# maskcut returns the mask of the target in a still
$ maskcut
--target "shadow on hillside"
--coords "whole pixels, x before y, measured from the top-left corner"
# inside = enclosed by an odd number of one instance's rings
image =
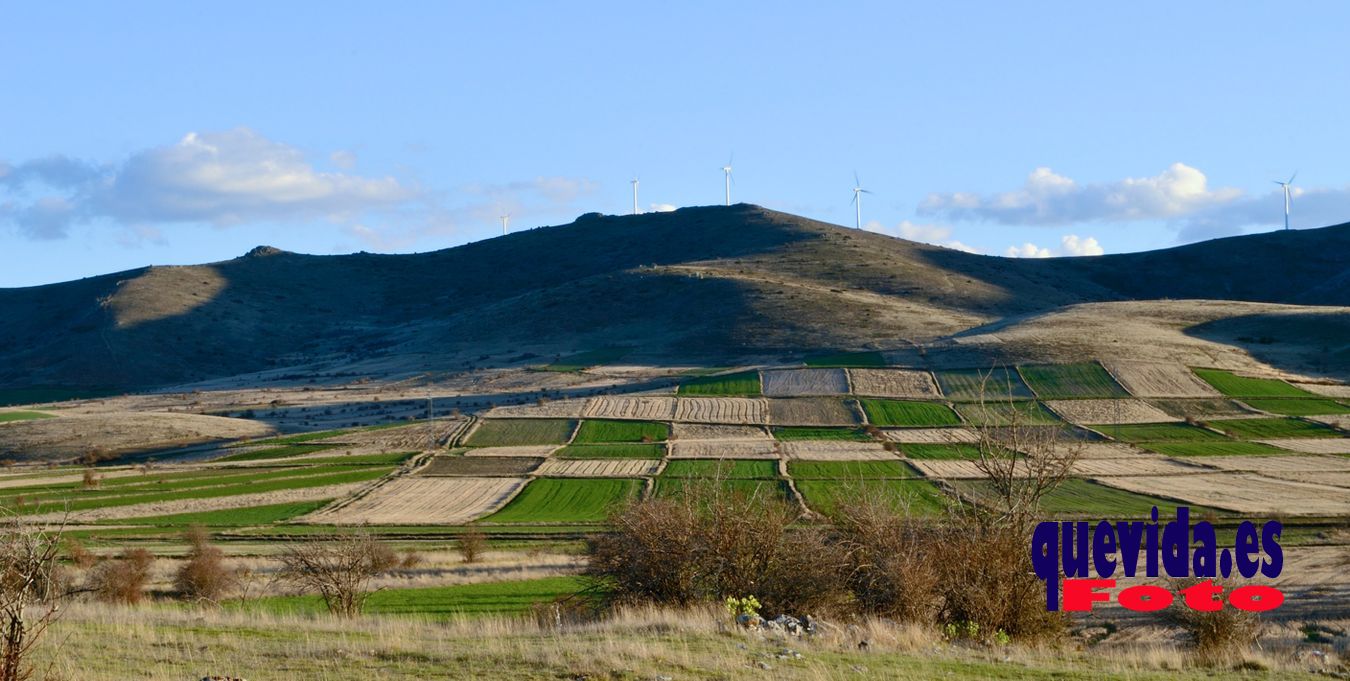
[[[1185,328],[1183,332],[1194,337],[1235,346],[1248,352],[1257,359],[1279,369],[1343,381],[1350,381],[1350,313],[1309,312],[1305,313],[1273,313],[1246,315],[1217,320]]]

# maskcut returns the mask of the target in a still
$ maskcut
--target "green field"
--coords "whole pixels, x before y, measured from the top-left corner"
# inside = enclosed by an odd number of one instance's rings
[[[870,423],[875,426],[924,427],[955,425],[961,424],[961,418],[949,407],[942,403],[884,399],[861,398],[859,402]]]
[[[485,419],[471,434],[465,444],[476,447],[562,444],[566,442],[576,427],[576,422],[568,419]]]
[[[456,615],[508,615],[528,612],[533,604],[550,602],[558,598],[574,595],[586,586],[581,577],[561,576],[536,579],[403,589],[385,589],[373,593],[366,603],[365,614],[378,614],[417,616],[441,620]],[[316,596],[281,596],[228,602],[227,609],[282,614],[320,615],[325,612],[323,602]]]
[[[1140,447],[1165,455],[1182,457],[1193,456],[1269,455],[1290,455],[1295,453],[1261,443],[1246,441],[1225,440],[1221,441],[1148,442],[1139,443]]]
[[[1292,418],[1257,418],[1251,419],[1218,420],[1207,422],[1209,426],[1223,431],[1231,436],[1246,440],[1289,438],[1335,438],[1341,436],[1338,431],[1324,424],[1310,422]]]
[[[481,521],[487,523],[571,523],[604,521],[615,505],[636,497],[642,486],[641,480],[632,479],[561,478],[540,478],[531,482],[503,508]]]
[[[667,423],[638,421],[600,420],[583,420],[572,442],[578,444],[639,442],[658,442],[668,440],[671,428]]]
[[[970,369],[933,371],[934,375],[944,395],[950,399],[958,401],[977,401],[981,399],[996,400],[1011,398],[1020,399],[1028,399],[1035,396],[1014,368],[1006,367],[995,367],[988,369]]]
[[[1154,505],[1158,507],[1161,518],[1174,517],[1176,505],[1185,505],[1190,508],[1193,517],[1212,509],[1153,496],[1126,491],[1084,479],[1069,478],[1041,499],[1041,509],[1051,514],[1109,520],[1148,520]],[[987,500],[991,494],[989,483],[983,480],[963,480],[952,483],[961,493],[979,502]]]
[[[1086,362],[1073,364],[1023,366],[1018,369],[1027,384],[1041,399],[1105,398],[1130,397],[1129,393],[1120,386],[1101,365],[1094,362]]]
[[[1325,398],[1284,399],[1254,399],[1249,398],[1242,400],[1247,404],[1256,409],[1267,412],[1291,416],[1325,415],[1350,413],[1350,406],[1336,400]]]
[[[1004,426],[1016,423],[1020,425],[1059,425],[1063,422],[1042,404],[1035,401],[996,401],[980,403],[956,403],[956,409],[967,422],[976,426]]]
[[[1252,414],[1251,410],[1244,407],[1235,400],[1225,398],[1173,399],[1165,399],[1151,398],[1148,402],[1173,417],[1182,419],[1191,418],[1204,420],[1210,418],[1225,416],[1238,416]]]
[[[922,516],[931,516],[943,513],[947,509],[948,499],[936,485],[930,481],[921,479],[903,480],[798,480],[795,485],[809,507],[827,516],[834,515],[839,504],[866,496],[877,496],[893,504],[898,509],[907,509],[909,515]]]
[[[35,411],[0,411],[0,423],[52,418],[56,415]]]
[[[772,434],[775,439],[781,441],[812,440],[857,441],[870,441],[874,439],[864,431],[858,428],[777,426],[771,429]]]
[[[808,367],[827,368],[849,367],[866,368],[877,368],[886,366],[885,358],[880,352],[870,351],[846,352],[817,355],[806,358],[804,362]]]
[[[1112,425],[1109,430],[1111,435],[1116,439],[1128,442],[1204,441],[1228,441],[1223,435],[1206,429],[1182,423],[1161,423],[1157,424],[1128,424]]]
[[[980,455],[979,447],[972,444],[903,444],[899,446],[906,457],[917,460],[930,459],[978,459]]]
[[[352,432],[351,428],[334,430],[320,431],[241,442],[229,446],[280,446],[300,444],[316,440],[340,436]]]
[[[1312,394],[1280,380],[1239,376],[1231,372],[1217,369],[1193,368],[1194,373],[1224,395],[1235,397],[1310,397]]]
[[[668,478],[772,479],[778,476],[778,462],[773,460],[715,459],[677,459],[669,462],[661,475]]]
[[[542,368],[547,371],[564,372],[572,373],[596,366],[608,364],[618,361],[631,352],[633,348],[621,347],[592,350],[578,353],[562,358]]]
[[[902,461],[810,461],[796,460],[788,463],[788,473],[794,480],[851,480],[913,478],[920,477],[918,472],[910,465]]]
[[[416,454],[416,452],[397,452],[392,453],[349,455],[337,455],[330,457],[318,457],[304,459],[302,463],[308,465],[343,465],[347,466],[366,465],[396,465],[402,463]]]
[[[605,459],[620,458],[643,459],[659,459],[665,456],[665,447],[660,444],[630,443],[616,443],[614,444],[568,445],[555,453],[555,457],[570,459]]]
[[[762,390],[758,371],[746,371],[738,373],[698,377],[687,380],[678,387],[678,394],[685,395],[730,396],[761,394]]]
[[[224,510],[145,517],[104,521],[105,524],[121,524],[144,525],[163,527],[185,527],[193,525],[201,525],[207,527],[239,527],[265,525],[285,521],[315,511],[331,502],[331,499],[236,508]]]
[[[717,484],[722,492],[751,496],[768,495],[786,500],[791,498],[786,482],[780,480],[754,479],[725,479],[717,481],[707,478],[681,478],[659,477],[655,480],[654,493],[656,497],[677,497],[689,490],[706,491],[710,486]]]
[[[28,387],[30,388],[0,389],[0,407],[5,406],[48,403],[82,399],[89,399],[121,394],[120,391],[108,389],[92,389],[57,387]]]
[[[242,462],[275,459],[281,459],[319,452],[336,448],[340,445],[329,444],[325,445],[292,444],[284,446],[244,452],[230,455],[213,460],[219,462]]]

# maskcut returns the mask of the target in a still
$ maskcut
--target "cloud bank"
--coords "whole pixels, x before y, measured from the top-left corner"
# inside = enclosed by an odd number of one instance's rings
[[[1055,250],[1038,246],[1030,242],[1026,242],[1019,246],[1009,246],[1004,253],[1009,257],[1032,258],[1044,258],[1062,256],[1095,256],[1104,254],[1104,250],[1097,240],[1093,237],[1082,238],[1075,234],[1068,234],[1061,237],[1061,247]]]

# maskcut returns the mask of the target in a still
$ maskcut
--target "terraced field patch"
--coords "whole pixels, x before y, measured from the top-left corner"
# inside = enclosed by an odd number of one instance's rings
[[[678,387],[678,394],[694,396],[716,396],[720,395],[731,396],[758,395],[762,393],[759,371],[744,371],[739,373],[697,377],[685,381]]]
[[[1104,360],[1103,365],[1128,392],[1137,397],[1176,398],[1206,398],[1217,397],[1220,393],[1193,373],[1188,367],[1175,363],[1159,363],[1119,360]]]
[[[1279,379],[1240,376],[1232,372],[1218,369],[1194,368],[1194,373],[1222,394],[1233,397],[1310,397],[1311,394]]]
[[[782,443],[781,447],[785,456],[790,459],[826,461],[876,460],[893,460],[897,458],[895,454],[886,450],[881,443],[870,442],[826,441],[792,441]]]
[[[578,576],[557,576],[536,579],[475,583],[430,587],[385,589],[371,593],[363,612],[375,615],[412,616],[434,620],[445,620],[466,616],[508,616],[528,613],[532,606],[576,595],[586,586]],[[265,597],[223,604],[226,610],[267,613],[271,615],[317,617],[326,616],[326,608],[319,597],[303,595]]]
[[[870,424],[883,427],[928,427],[954,425],[960,425],[962,421],[955,411],[943,403],[884,399],[862,398],[859,402]]]
[[[770,423],[775,425],[796,426],[845,426],[858,424],[858,416],[842,399],[828,398],[768,398],[767,403]]]
[[[674,397],[655,395],[636,395],[634,396],[600,396],[591,399],[584,413],[589,418],[630,419],[653,421],[668,421],[674,418],[676,413],[676,401]]]
[[[568,441],[576,427],[576,422],[568,419],[484,419],[471,433],[465,444],[476,447],[518,446],[533,445],[562,444]]]
[[[756,426],[723,425],[676,422],[672,426],[672,438],[676,440],[709,440],[730,439],[734,440],[751,439],[770,439],[770,434],[762,427]]]
[[[116,519],[102,522],[110,524],[120,524],[183,528],[199,525],[206,527],[242,527],[268,525],[287,521],[318,510],[331,503],[332,499],[315,500],[234,508],[221,510]]]
[[[1141,457],[1151,457],[1152,454],[1133,445],[1115,442],[1087,442],[1079,445],[1078,452],[1079,459],[1127,459]]]
[[[633,478],[654,475],[660,467],[660,462],[656,460],[638,459],[548,459],[534,472],[541,477],[575,477],[598,478],[606,477]]]
[[[467,457],[517,457],[540,458],[548,457],[554,452],[559,449],[559,445],[552,444],[548,445],[537,445],[469,448],[464,450],[462,454]]]
[[[1292,383],[1298,388],[1314,394],[1326,397],[1345,399],[1350,399],[1350,385],[1344,384],[1310,383]]]
[[[679,478],[662,476],[655,480],[653,491],[657,498],[668,498],[681,496],[691,491],[706,493],[711,488],[725,494],[737,494],[748,497],[766,497],[791,500],[791,494],[786,482],[778,480],[734,479],[715,480],[710,478],[685,477]]]
[[[894,505],[896,510],[911,516],[929,517],[939,515],[945,512],[950,501],[934,483],[920,479],[903,480],[799,480],[795,484],[809,508],[828,517],[835,514],[841,505],[862,498],[881,499]]]
[[[849,374],[854,394],[863,396],[930,399],[938,399],[942,396],[932,375],[927,371],[908,369],[860,369],[849,369]]]
[[[18,411],[0,411],[0,423],[14,422],[28,420],[51,418],[55,418],[55,415],[43,412],[35,411],[20,410]]]
[[[905,457],[918,460],[932,459],[941,460],[970,460],[979,459],[980,451],[978,447],[970,444],[906,444],[901,446],[901,451]]]
[[[1120,489],[1093,481],[1081,479],[1068,479],[1041,499],[1041,508],[1046,512],[1054,515],[1112,520],[1146,520],[1151,517],[1152,507],[1158,507],[1160,517],[1175,517],[1175,507],[1185,504],[1176,500]],[[963,495],[977,503],[989,503],[993,498],[993,493],[987,481],[960,481],[953,484]],[[1202,507],[1191,507],[1192,518],[1211,510]]]
[[[501,418],[555,418],[578,419],[585,415],[591,399],[561,399],[518,405],[506,405],[494,407],[486,416],[494,419]]]
[[[1324,424],[1291,418],[1255,418],[1251,419],[1220,420],[1207,423],[1212,428],[1221,430],[1230,436],[1247,440],[1260,440],[1282,438],[1336,438],[1341,436],[1338,431]]]
[[[1299,439],[1282,439],[1260,440],[1265,444],[1287,450],[1313,454],[1350,454],[1350,438],[1303,438]]]
[[[582,422],[572,442],[574,444],[653,442],[667,441],[670,434],[670,426],[665,423],[641,421],[628,421],[588,419]]]
[[[435,457],[425,466],[417,471],[418,476],[502,477],[522,477],[537,469],[544,459],[520,457],[473,457],[440,455]]]
[[[1203,468],[1155,456],[1132,459],[1086,459],[1075,462],[1072,469],[1073,475],[1083,477],[1100,476],[1157,475],[1176,475],[1203,472]],[[966,479],[983,480],[988,476],[980,469],[976,460],[938,459],[914,459],[910,462],[927,477],[954,480]],[[1013,471],[1023,477],[1031,473],[1029,466]]]
[[[1343,414],[1350,414],[1350,406],[1341,402],[1327,398],[1289,399],[1278,399],[1248,398],[1243,400],[1247,404],[1256,409],[1276,414],[1292,416],[1313,416]]]
[[[884,438],[890,441],[905,444],[909,443],[920,444],[949,444],[974,443],[979,441],[979,435],[973,430],[966,428],[908,428],[904,429],[887,429],[882,431]]]
[[[1188,475],[1136,476],[1115,477],[1101,480],[1102,484],[1142,494],[1153,494],[1178,499],[1193,505],[1200,505],[1247,514],[1268,516],[1278,514],[1290,515],[1341,516],[1350,514],[1350,496],[1331,486],[1282,480],[1243,472]]]
[[[821,395],[840,395],[849,393],[848,377],[843,369],[827,369],[805,369],[767,370],[762,372],[763,393],[767,396],[787,397]]]
[[[777,461],[767,460],[706,459],[683,459],[669,462],[661,477],[676,478],[738,479],[775,479],[778,475]]]
[[[285,446],[243,451],[215,459],[216,462],[242,462],[279,459],[302,456],[334,449],[340,445],[292,444]]]
[[[1042,365],[1022,366],[1019,371],[1027,384],[1041,399],[1113,398],[1130,396],[1101,365],[1093,362],[1072,364]]]
[[[852,480],[875,479],[898,479],[915,478],[919,476],[918,471],[908,464],[900,460],[886,461],[810,461],[796,460],[788,463],[788,474],[796,480]]]
[[[671,443],[670,459],[727,458],[757,458],[778,459],[777,445],[774,441],[765,439],[741,440],[677,440]]]
[[[484,519],[487,523],[582,523],[603,521],[615,506],[637,496],[642,486],[641,480],[606,478],[540,478],[531,482],[502,509]]]
[[[800,426],[778,426],[771,429],[773,437],[778,441],[819,440],[871,441],[874,439],[860,428],[814,427]]]
[[[1133,399],[1081,399],[1079,400],[1061,400],[1045,401],[1045,405],[1065,420],[1077,424],[1128,424],[1165,422],[1179,420],[1141,400]]]
[[[1204,420],[1216,418],[1260,416],[1257,412],[1234,400],[1223,398],[1209,398],[1205,399],[1150,399],[1150,403],[1170,416],[1179,419],[1195,419]]]
[[[816,355],[805,359],[804,363],[810,367],[886,367],[886,361],[882,353],[873,351],[862,351],[860,352],[845,352]]]
[[[556,451],[555,456],[566,459],[610,459],[614,458],[631,459],[659,459],[665,456],[665,446],[658,444],[631,443],[570,445]]]
[[[1206,441],[1229,442],[1221,433],[1183,423],[1161,423],[1159,424],[1141,424],[1114,426],[1110,429],[1112,436],[1116,439],[1128,442]]]
[[[989,401],[1012,399],[1029,399],[1035,396],[1014,367],[994,367],[985,369],[940,370],[933,372],[943,394],[949,399],[955,401],[978,401],[982,399]]]
[[[697,422],[715,424],[746,425],[762,425],[767,423],[768,414],[767,405],[763,399],[732,397],[715,398],[711,397],[680,398],[677,402],[675,420],[683,422]]]
[[[1208,467],[1233,471],[1247,471],[1265,475],[1284,473],[1317,473],[1321,472],[1350,473],[1350,458],[1335,456],[1234,456],[1218,458],[1204,462]]]
[[[977,426],[1041,425],[1054,425],[1063,423],[1043,405],[1036,401],[1005,402],[959,403],[955,405],[957,411],[969,424]]]
[[[418,525],[432,524],[455,525],[467,523],[502,506],[526,484],[525,479],[404,476],[388,481],[370,493],[339,508],[330,507],[306,516],[305,520],[312,523],[343,525]]]
[[[1140,443],[1141,447],[1164,455],[1180,457],[1217,457],[1241,455],[1270,455],[1287,454],[1287,451],[1260,442],[1225,440],[1227,441],[1189,441],[1167,442],[1148,442]]]

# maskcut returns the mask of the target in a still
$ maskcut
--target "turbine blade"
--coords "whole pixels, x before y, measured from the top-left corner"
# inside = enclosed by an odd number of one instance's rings
[[[855,169],[854,173],[855,181],[855,187],[860,187],[861,185],[860,180],[858,174]]]
[[[1292,185],[1296,176],[1298,171],[1295,171],[1290,177],[1287,183]]]

